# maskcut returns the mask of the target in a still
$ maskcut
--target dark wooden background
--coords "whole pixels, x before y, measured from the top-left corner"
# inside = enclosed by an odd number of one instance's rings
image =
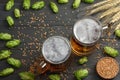
[[[21,45],[15,48],[11,49],[12,53],[13,51],[12,57],[17,58],[21,60],[23,64],[21,68],[19,69],[15,69],[15,71],[13,74],[6,77],[0,77],[0,80],[20,80],[20,78],[18,75],[19,72],[24,71],[29,71],[30,64],[32,64],[34,59],[41,55],[41,47],[44,40],[51,36],[55,36],[55,35],[59,36],[63,36],[68,38],[69,40],[72,35],[72,28],[76,20],[79,19],[77,16],[81,11],[79,10],[91,4],[87,4],[81,3],[80,8],[79,8],[75,10],[71,8],[73,1],[74,0],[69,0],[69,3],[67,4],[61,4],[61,5],[57,3],[57,0],[53,0],[54,1],[56,2],[59,8],[59,12],[58,14],[54,14],[51,10],[49,6],[49,2],[52,1],[52,0],[45,0],[46,6],[41,10],[31,10],[33,9],[28,10],[24,10],[22,7],[22,0],[15,0],[15,6],[9,11],[5,11],[5,5],[7,1],[8,0],[0,0],[0,32],[6,32],[11,34],[14,35],[14,38],[17,38],[21,40],[22,41]],[[59,72],[62,77],[62,79],[60,80],[75,80],[73,73],[76,70],[82,68],[88,68],[89,72],[89,75],[83,80],[103,80],[97,74],[95,68],[96,63],[101,57],[108,56],[103,53],[103,47],[107,45],[114,47],[120,51],[120,47],[119,45],[120,43],[118,38],[116,38],[114,34],[112,36],[108,38],[107,35],[101,38],[99,43],[100,47],[100,49],[96,49],[89,57],[88,55],[88,62],[84,65],[79,65],[78,63],[78,59],[81,57],[75,56],[74,56],[73,60],[67,70],[63,72]],[[9,15],[12,16],[14,18],[15,22],[15,23],[14,27],[10,28],[9,27],[6,21],[6,17]],[[13,12],[14,8],[19,8],[21,11],[22,16],[18,19],[15,18]],[[11,67],[11,66],[7,64],[6,60],[2,60],[1,62],[0,60],[0,70],[5,69],[3,68]],[[48,80],[48,75],[52,73],[48,72],[46,74],[36,77],[36,80]],[[6,41],[0,41],[0,50],[7,49],[5,46]],[[112,80],[120,80],[120,74],[117,74],[119,75],[115,78]],[[120,56],[116,57],[116,59],[119,63],[120,65]],[[31,0],[33,4],[33,2],[38,1],[36,0]],[[98,2],[100,0],[95,0],[95,2]]]

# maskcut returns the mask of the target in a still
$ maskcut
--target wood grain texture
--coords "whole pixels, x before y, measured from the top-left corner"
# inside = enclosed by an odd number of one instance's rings
[[[33,9],[28,10],[24,10],[22,7],[22,0],[15,0],[15,6],[9,11],[5,11],[5,8],[4,8],[7,1],[8,0],[0,0],[0,32],[7,32],[12,34],[13,36],[14,34],[14,38],[18,38],[22,41],[21,45],[15,48],[11,49],[11,50],[13,53],[12,57],[18,58],[19,59],[23,62],[25,62],[21,68],[19,69],[15,69],[15,71],[12,75],[5,77],[0,77],[0,80],[20,80],[20,78],[18,75],[19,72],[24,71],[28,71],[30,66],[35,58],[41,55],[41,48],[42,44],[48,37],[57,35],[67,37],[69,40],[72,35],[72,29],[75,22],[78,18],[77,19],[77,14],[81,11],[79,10],[85,7],[91,4],[87,4],[81,3],[80,8],[79,8],[75,10],[71,8],[73,0],[69,0],[69,3],[67,4],[63,4],[61,5],[57,3],[57,0],[55,0],[59,8],[59,12],[58,14],[54,14],[51,10],[49,6],[49,4],[50,0],[45,0],[46,4],[45,8],[44,8],[41,10],[31,10]],[[96,62],[100,59],[98,56],[102,57],[104,56],[108,56],[103,53],[103,47],[106,45],[112,46],[116,48],[120,51],[120,47],[119,45],[120,43],[118,37],[117,39],[113,33],[113,36],[110,37],[109,41],[107,40],[107,36],[102,37],[99,42],[101,46],[100,45],[100,50],[98,50],[96,49],[89,57],[88,55],[88,59],[89,61],[85,64],[87,65],[79,65],[78,63],[78,59],[81,57],[75,56],[74,56],[73,60],[67,70],[63,72],[59,72],[62,77],[62,79],[60,80],[75,80],[73,73],[76,70],[80,68],[88,68],[89,70],[89,75],[83,80],[103,80],[97,74],[95,68]],[[12,16],[14,18],[15,22],[15,24],[13,28],[9,28],[9,27],[6,21],[6,16],[8,16],[8,15]],[[19,20],[15,18],[13,12],[14,8],[16,8],[16,7],[20,9],[22,14],[22,15]],[[49,80],[48,77],[48,75],[52,73],[48,72],[46,74],[37,76],[36,79],[37,80]],[[11,67],[11,66],[7,64],[6,60],[2,60],[1,62],[0,60],[0,70],[5,69],[3,68]],[[0,50],[4,49],[8,49],[5,46],[6,41],[0,41]],[[120,74],[117,74],[119,75],[115,78],[112,80],[120,80]],[[120,56],[119,56],[116,58],[120,65]],[[33,5],[33,2],[38,1],[36,0],[31,0]],[[117,41],[113,42],[111,41],[115,39]],[[100,0],[96,0],[97,3]]]

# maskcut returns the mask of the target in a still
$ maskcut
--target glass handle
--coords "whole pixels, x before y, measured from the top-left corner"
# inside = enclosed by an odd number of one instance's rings
[[[45,60],[43,56],[39,56],[41,57],[37,58],[31,66],[31,72],[35,73],[37,75],[43,74],[49,70],[50,70],[50,64],[47,62]]]
[[[105,26],[101,29],[104,30],[105,30],[109,28],[108,26],[109,25]]]
[[[37,64],[36,71],[38,74],[42,74],[49,70],[50,66],[49,63],[48,63],[43,60],[43,62],[42,60],[38,66]]]
[[[102,27],[103,33],[102,31],[102,36],[100,37],[105,37],[107,34],[108,36],[108,34],[110,30],[111,29],[109,25],[106,25]]]

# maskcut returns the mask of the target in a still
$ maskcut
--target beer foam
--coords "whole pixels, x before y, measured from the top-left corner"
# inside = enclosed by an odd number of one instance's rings
[[[101,32],[101,25],[96,21],[92,19],[87,18],[89,19],[85,18],[85,19],[79,20],[74,26],[74,32],[75,36],[80,42],[89,44],[90,43],[94,43],[95,42],[100,38],[102,30]]]
[[[68,55],[70,52],[70,47],[68,43],[66,42],[67,41],[59,37],[53,37],[51,38],[46,41],[45,42],[43,46],[43,54],[46,59],[52,62],[53,62],[57,63],[58,61],[58,63],[65,60],[68,56]]]

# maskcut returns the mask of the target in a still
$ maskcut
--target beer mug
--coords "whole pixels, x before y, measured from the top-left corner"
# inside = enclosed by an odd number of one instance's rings
[[[73,35],[70,41],[71,42],[71,46],[74,53],[79,56],[84,56],[90,54],[90,50],[91,52],[95,47],[95,46],[99,40],[103,32],[103,28],[101,22],[96,19],[97,18],[91,17],[87,17],[83,18],[79,20],[74,24],[73,31]],[[104,29],[108,27],[107,26],[105,27],[104,28]]]
[[[42,50],[43,59],[40,61],[39,62],[39,66],[38,64],[37,69],[38,73],[43,73],[49,70],[52,72],[58,71],[62,71],[66,69],[69,65],[71,62],[70,60],[69,62],[70,58],[69,60],[71,53],[71,49],[69,41],[65,38],[60,36],[53,36],[49,38],[43,43]]]

